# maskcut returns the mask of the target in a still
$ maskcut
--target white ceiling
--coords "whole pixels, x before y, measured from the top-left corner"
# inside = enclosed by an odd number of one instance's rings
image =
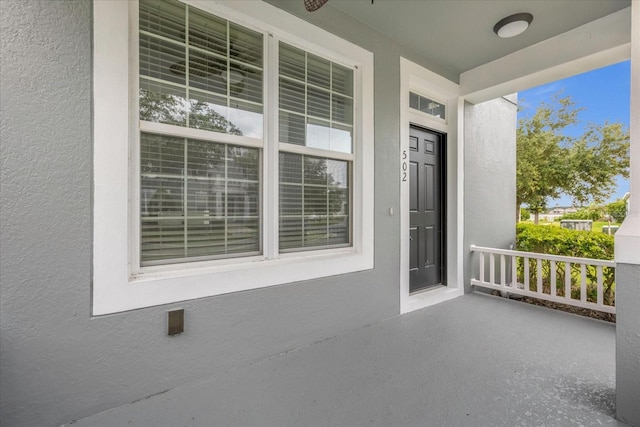
[[[463,72],[572,29],[627,7],[631,5],[631,0],[376,0],[372,4],[371,0],[331,0],[322,8],[334,8],[348,15],[430,60],[439,64],[455,76]],[[493,26],[501,19],[517,12],[530,12],[534,17],[531,27],[522,35],[509,39],[500,39],[493,32]]]

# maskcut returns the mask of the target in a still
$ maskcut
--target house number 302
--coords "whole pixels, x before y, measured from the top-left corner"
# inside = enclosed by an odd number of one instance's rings
[[[403,150],[402,155],[402,182],[406,182],[407,180],[407,171],[408,167],[407,158],[407,154],[406,150]]]

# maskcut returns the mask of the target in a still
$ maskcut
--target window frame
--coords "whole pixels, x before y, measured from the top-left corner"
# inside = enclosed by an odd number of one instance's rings
[[[183,2],[264,34],[264,106],[262,154],[262,255],[140,267],[139,173],[135,174],[139,167],[138,70],[138,2],[94,0],[94,167],[93,208],[94,232],[92,310],[94,316],[222,294],[371,269],[373,262],[373,54],[351,43],[261,1],[224,1],[215,3],[197,0]],[[278,140],[278,45],[280,41],[354,69],[354,109],[351,198],[352,240],[350,247],[320,249],[281,253],[278,249],[278,159],[280,151]],[[340,158],[336,153],[303,146],[304,154]],[[232,143],[237,141],[234,136],[215,133],[215,140]],[[268,24],[277,21],[286,31]],[[315,44],[314,40],[323,40],[322,45]]]

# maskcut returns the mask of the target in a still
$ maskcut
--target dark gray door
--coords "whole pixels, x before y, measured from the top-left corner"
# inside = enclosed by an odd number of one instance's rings
[[[443,223],[443,175],[444,135],[436,133],[417,127],[411,126],[410,133],[410,161],[409,165],[410,191],[410,293],[436,285],[442,284],[443,275],[443,250],[444,246]]]

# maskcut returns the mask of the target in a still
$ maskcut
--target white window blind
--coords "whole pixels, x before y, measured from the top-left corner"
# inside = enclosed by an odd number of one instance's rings
[[[139,60],[140,85],[139,98],[140,120],[254,138],[263,138],[263,35],[179,2],[170,0],[141,0],[139,18]],[[140,138],[140,201],[141,233],[140,256],[142,265],[260,254],[260,150],[207,140],[161,135],[142,132]]]
[[[278,42],[277,93],[263,94],[264,58],[262,34],[175,0],[141,0],[139,8],[139,105],[141,129],[140,140],[140,264],[148,265],[262,254],[262,190],[268,181],[261,171],[262,150],[251,143],[237,145],[216,140],[216,133],[256,139],[265,145],[279,144],[279,169],[275,188],[267,188],[267,197],[279,190],[278,223],[279,250],[285,252],[348,246],[352,244],[352,181],[354,153],[354,70],[283,42]],[[263,140],[264,98],[278,97],[278,141]],[[184,129],[190,128],[209,132],[213,135],[199,140]],[[148,126],[144,123],[156,123],[171,126],[170,132],[162,132],[168,128]]]
[[[353,71],[345,67],[284,43],[279,42],[279,139],[281,144],[279,160],[280,166],[280,208],[279,235],[280,249],[284,251],[308,248],[349,245],[351,239],[350,197],[352,159],[331,158],[332,153],[353,153]],[[326,151],[327,157],[288,152],[287,143]]]
[[[350,218],[349,214],[350,196],[349,176],[350,162],[289,153],[280,152],[280,250],[286,250],[326,246],[347,245],[350,241]]]
[[[259,252],[259,151],[255,149],[183,138],[170,137],[143,133],[141,137],[141,204],[140,208],[142,225],[141,261],[147,265],[160,260],[171,260],[175,261],[200,257],[225,256],[243,254],[255,254]]]
[[[263,35],[189,6],[172,0],[140,0],[139,26],[140,90],[140,120],[156,122],[246,136],[261,138],[263,126]]]
[[[347,68],[281,42],[279,53],[279,128],[280,142],[346,153],[353,153],[353,70]]]

